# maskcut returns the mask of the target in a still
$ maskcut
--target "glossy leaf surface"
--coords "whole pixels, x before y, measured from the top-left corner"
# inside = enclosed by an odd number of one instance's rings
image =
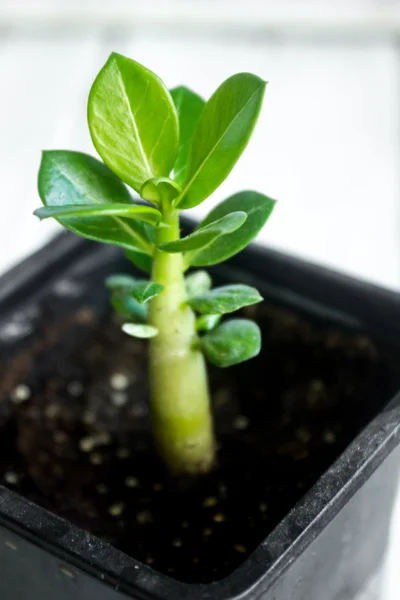
[[[196,93],[184,86],[180,86],[170,91],[178,114],[180,133],[179,149],[174,167],[173,174],[176,181],[181,184],[185,181],[188,164],[191,142],[195,127],[202,111],[205,105],[205,101]]]
[[[244,249],[256,236],[268,219],[271,214],[275,204],[275,200],[257,192],[253,191],[242,191],[230,197],[215,207],[201,223],[198,227],[199,230],[206,225],[232,212],[238,210],[243,211],[247,214],[247,218],[244,224],[234,232],[226,235],[214,241],[206,248],[194,254],[188,254],[185,258],[186,264],[196,266],[208,266],[216,264],[225,260]]]
[[[195,297],[189,298],[188,303],[195,311],[204,314],[224,314],[233,312],[243,307],[251,305],[262,301],[262,297],[255,288],[241,284],[233,284],[215,288],[209,291]]]
[[[164,286],[155,282],[142,280],[138,280],[131,276],[123,274],[116,274],[106,278],[106,286],[111,290],[128,294],[141,304],[143,304],[161,292],[164,288]]]
[[[106,164],[124,181],[139,193],[144,182],[154,177],[170,175],[177,155],[179,134],[178,117],[170,94],[158,76],[140,64],[119,54],[113,52],[95,80],[90,92],[88,104],[88,121],[93,142],[98,152]]]
[[[143,199],[156,204],[167,203],[167,205],[172,204],[173,200],[182,192],[181,187],[171,179],[166,177],[159,177],[148,180],[144,183],[140,191],[140,195]]]
[[[38,187],[41,200],[46,207],[61,207],[65,205],[86,205],[90,204],[94,206],[108,205],[112,203],[131,206],[135,205],[127,189],[108,167],[96,159],[83,153],[67,151],[47,151],[43,153],[39,172]],[[118,216],[94,216],[84,218],[74,217],[57,219],[62,225],[81,236],[97,241],[114,244],[131,250],[140,249],[147,253],[152,253],[152,248],[146,223]]]
[[[200,332],[208,332],[213,330],[219,323],[221,319],[221,314],[208,314],[199,316],[196,320],[196,330]]]
[[[117,216],[146,222],[154,226],[158,225],[161,219],[161,213],[157,210],[150,207],[144,207],[139,205],[117,204],[119,203],[110,204],[96,205],[87,204],[79,205],[75,204],[62,206],[42,207],[34,211],[35,216],[42,220],[50,217],[61,218],[76,218],[83,219],[87,217]]]
[[[237,230],[241,227],[246,220],[247,216],[245,212],[241,211],[237,211],[227,215],[200,228],[196,229],[196,231],[181,239],[158,245],[161,250],[171,253],[178,252],[186,252],[198,250],[207,247],[215,240],[220,237]]]
[[[201,344],[204,352],[208,360],[213,364],[219,367],[228,367],[248,360],[258,355],[261,347],[261,333],[257,324],[252,321],[245,319],[235,319],[225,322],[220,325],[214,330],[204,336],[201,340]]]
[[[188,208],[196,206],[204,200],[221,184],[231,171],[249,141],[260,111],[265,90],[266,82],[256,76],[249,73],[239,73],[226,80],[216,91],[206,104],[197,123],[192,139],[188,168],[181,198],[178,204],[180,208]]]

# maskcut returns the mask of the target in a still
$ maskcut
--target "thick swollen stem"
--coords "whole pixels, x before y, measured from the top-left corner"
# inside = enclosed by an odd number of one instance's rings
[[[153,431],[158,450],[171,471],[175,473],[197,473],[209,471],[213,463],[215,448],[206,367],[203,355],[198,346],[195,328],[195,315],[186,302],[183,260],[182,254],[170,254],[157,250],[154,259],[152,280],[164,285],[164,291],[150,301],[149,322],[158,329],[158,335],[150,341],[150,396]],[[179,215],[177,210],[164,215],[164,222],[167,227],[160,227],[157,231],[157,239],[159,243],[179,239]]]

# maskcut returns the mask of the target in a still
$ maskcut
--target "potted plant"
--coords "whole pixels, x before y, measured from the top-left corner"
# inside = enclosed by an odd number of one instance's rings
[[[254,191],[240,192],[221,203],[195,228],[179,219],[181,211],[203,202],[225,180],[249,140],[262,103],[266,83],[252,74],[236,74],[224,82],[207,102],[183,86],[169,92],[156,75],[134,61],[113,53],[95,80],[89,96],[88,119],[93,143],[104,162],[78,152],[45,151],[39,173],[39,192],[44,206],[35,212],[41,219],[52,217],[85,241],[67,232],[0,280],[1,401],[0,498],[0,597],[75,598],[210,598],[323,599],[354,598],[377,578],[381,570],[395,488],[399,430],[399,353],[398,296],[269,250],[251,247],[239,254],[257,234],[272,212],[275,201]],[[140,203],[131,198],[125,183],[141,197]],[[238,318],[225,317],[240,309]]]

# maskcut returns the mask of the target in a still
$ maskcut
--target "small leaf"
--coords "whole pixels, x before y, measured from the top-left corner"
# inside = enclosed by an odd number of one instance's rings
[[[82,219],[86,217],[107,216],[118,216],[143,221],[154,226],[158,225],[162,216],[160,212],[154,208],[137,205],[111,203],[99,205],[83,204],[81,205],[75,204],[59,206],[41,207],[33,212],[41,220],[52,217],[59,218],[77,218]]]
[[[133,337],[144,338],[150,338],[155,337],[158,333],[158,329],[150,325],[133,323],[126,323],[122,325],[122,330],[127,334]]]
[[[201,344],[204,352],[208,360],[213,364],[219,367],[228,367],[248,360],[258,355],[261,347],[261,333],[257,324],[252,321],[245,319],[235,319],[225,322],[220,325],[214,330],[204,336],[201,340]]]
[[[135,206],[126,187],[107,166],[91,156],[78,152],[64,151],[47,151],[43,153],[39,172],[38,187],[41,200],[46,207],[61,207],[65,205],[86,205],[90,204],[97,207],[116,203],[131,206]],[[95,216],[82,219],[70,217],[56,218],[62,225],[77,234],[89,239],[121,246],[126,249],[137,250],[151,254],[153,249],[150,239],[152,228],[147,224],[133,219],[112,215],[114,216]]]
[[[199,316],[196,320],[196,330],[200,332],[201,331],[208,332],[213,330],[219,323],[221,319],[221,314],[208,314]]]
[[[205,105],[205,101],[197,94],[184,86],[180,86],[171,90],[171,95],[175,105],[178,114],[180,133],[180,137],[178,154],[175,163],[173,172],[175,180],[182,185],[186,178],[186,173],[191,141],[196,124]]]
[[[113,293],[110,300],[111,304],[116,312],[118,312],[123,318],[128,319],[134,319],[135,321],[144,322],[144,324],[147,320],[147,306],[139,304],[135,299],[127,294],[119,293]]]
[[[198,227],[199,229],[218,219],[234,211],[239,210],[246,212],[247,219],[243,226],[234,232],[226,235],[213,241],[208,247],[195,253],[188,253],[185,257],[185,261],[186,265],[200,266],[208,266],[216,264],[225,260],[239,252],[250,243],[262,228],[271,214],[275,204],[275,200],[254,191],[242,191],[230,197],[215,207],[201,223]]]
[[[137,267],[147,273],[151,274],[153,262],[153,258],[149,255],[138,250],[126,250],[125,253],[126,257]]]
[[[176,252],[187,252],[202,249],[210,245],[216,239],[227,234],[235,231],[241,227],[246,220],[247,216],[245,212],[241,211],[236,211],[225,216],[196,230],[196,231],[181,239],[161,244],[158,247],[163,251],[171,253]]]
[[[134,284],[130,290],[130,293],[134,299],[138,301],[141,305],[145,303],[162,292],[164,288],[164,286],[158,283],[149,281],[143,281],[137,280]]]
[[[221,286],[197,296],[188,299],[188,304],[196,311],[203,314],[224,314],[233,312],[243,307],[251,305],[262,301],[262,297],[255,288],[241,284],[233,284],[231,285]]]
[[[96,149],[104,161],[118,176],[135,190],[139,192],[144,182],[154,177],[168,176],[172,170],[178,150],[179,130],[177,113],[170,94],[160,79],[153,72],[136,62],[113,52],[96,78],[90,91],[88,105],[88,119],[91,136]]]
[[[137,280],[133,277],[129,275],[123,274],[114,274],[106,278],[105,283],[107,288],[113,291],[123,292],[128,293],[135,284]]]
[[[156,282],[141,280],[137,280],[128,275],[122,274],[116,274],[106,278],[106,286],[111,290],[128,294],[141,304],[143,304],[160,293],[164,288],[164,286]]]
[[[228,175],[241,155],[249,140],[259,114],[266,86],[266,82],[256,76],[249,73],[239,73],[229,78],[219,87],[206,104],[201,114],[193,134],[186,178],[183,184],[183,192],[177,204],[181,210],[196,206],[208,197],[224,180]]]
[[[181,193],[182,189],[180,185],[168,177],[158,177],[147,180],[143,185],[140,191],[140,195],[143,199],[156,204],[166,203],[167,205],[171,205],[174,199]]]
[[[211,289],[212,285],[212,280],[210,276],[207,271],[201,270],[200,271],[196,271],[190,274],[185,278],[185,282],[186,292],[189,297],[197,296]]]

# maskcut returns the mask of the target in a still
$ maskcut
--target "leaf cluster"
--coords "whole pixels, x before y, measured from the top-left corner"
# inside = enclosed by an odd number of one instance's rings
[[[83,153],[63,150],[43,152],[39,175],[38,187],[43,206],[34,212],[40,219],[55,218],[66,228],[83,237],[125,248],[127,257],[139,268],[150,275],[155,252],[179,253],[183,255],[185,269],[215,265],[242,250],[260,231],[273,210],[274,200],[255,191],[244,191],[231,196],[213,209],[190,235],[164,243],[157,243],[157,228],[169,226],[163,221],[166,214],[191,208],[205,201],[228,176],[249,141],[261,107],[266,84],[262,79],[249,73],[239,73],[224,81],[207,102],[184,86],[169,91],[157,75],[138,63],[114,52],[94,80],[88,99],[88,122],[92,141],[102,161]],[[224,286],[213,290],[205,272],[201,271],[187,276],[188,304],[198,313],[197,330],[204,333],[201,345],[210,360],[223,367],[248,358],[259,348],[260,338],[256,325],[242,319],[219,324],[221,316],[260,300],[259,293],[246,285]],[[124,329],[128,334],[144,337],[157,336],[157,330],[146,323],[148,301],[164,289],[157,281],[136,280],[125,275],[115,275],[107,280],[114,308],[132,322],[125,324]],[[127,186],[142,200],[132,198]]]

